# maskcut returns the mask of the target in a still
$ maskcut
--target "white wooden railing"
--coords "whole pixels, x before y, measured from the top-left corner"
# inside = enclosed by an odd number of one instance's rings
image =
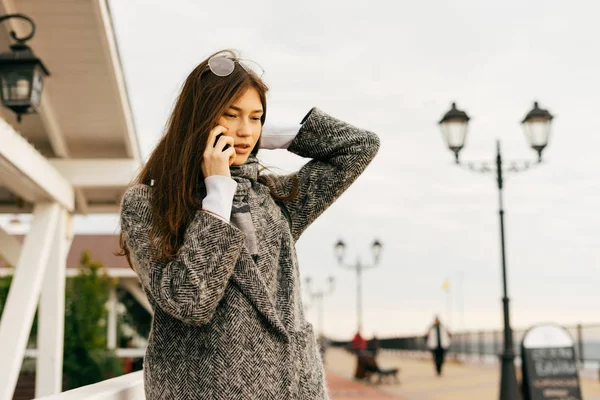
[[[145,399],[143,382],[143,371],[138,371],[114,378],[68,391],[63,392],[55,395],[39,397],[35,399],[54,400],[77,400],[81,399],[100,400],[141,400]],[[120,348],[115,350],[115,356],[122,358],[144,357],[145,352],[145,348]],[[37,349],[33,348],[28,348],[25,352],[26,357],[36,358],[38,353]]]
[[[37,398],[39,400],[108,400],[145,400],[143,381],[143,371],[138,371],[100,382],[95,384],[89,385],[54,395]]]

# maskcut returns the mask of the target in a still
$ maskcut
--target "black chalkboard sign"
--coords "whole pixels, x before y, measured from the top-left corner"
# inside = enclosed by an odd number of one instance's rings
[[[582,400],[573,341],[569,334],[561,327],[553,325],[541,325],[531,329],[526,333],[521,347],[524,400]]]

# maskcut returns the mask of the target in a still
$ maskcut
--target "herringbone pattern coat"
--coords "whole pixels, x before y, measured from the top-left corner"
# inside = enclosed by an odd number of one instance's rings
[[[154,311],[154,315],[144,366],[147,399],[242,399],[279,400],[290,399],[315,400],[328,398],[323,369],[312,328],[304,317],[295,242],[307,227],[342,194],[367,166],[378,151],[380,141],[376,135],[333,118],[315,108],[308,116],[288,150],[311,160],[295,174],[276,177],[276,190],[286,194],[293,186],[293,175],[299,179],[299,193],[295,199],[286,203],[291,219],[291,225],[273,200],[267,187],[257,182],[250,191],[248,201],[259,244],[259,253],[255,262],[244,245],[245,233],[211,214],[199,210],[187,229],[183,245],[176,260],[165,262],[158,258],[149,241],[152,187],[137,184],[127,190],[121,203],[121,227],[131,254],[132,262]]]

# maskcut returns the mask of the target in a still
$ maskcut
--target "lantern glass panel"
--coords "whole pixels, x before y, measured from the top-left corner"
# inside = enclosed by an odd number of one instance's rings
[[[534,148],[541,148],[545,147],[548,143],[549,137],[551,130],[551,120],[547,118],[543,117],[532,117],[523,123],[524,132],[530,145]]]
[[[441,129],[447,144],[450,149],[459,148],[464,147],[468,124],[464,119],[453,118],[446,121],[441,124]]]
[[[0,73],[0,77],[2,89],[2,99],[5,105],[5,106],[18,105],[28,105],[31,99],[31,83],[34,73],[34,68],[30,65],[22,66],[12,65],[4,67]]]

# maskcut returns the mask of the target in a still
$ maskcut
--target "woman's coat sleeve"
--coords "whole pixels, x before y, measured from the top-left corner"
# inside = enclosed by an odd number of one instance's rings
[[[224,292],[244,244],[244,234],[238,229],[209,213],[198,210],[185,233],[183,244],[174,260],[162,260],[158,255],[157,249],[151,246],[150,240],[151,219],[150,188],[139,185],[131,188],[124,195],[121,206],[121,228],[130,253],[131,260],[143,286],[152,296],[158,306],[167,313],[189,324],[201,325],[210,321]]]
[[[380,143],[378,135],[358,128],[330,116],[314,107],[305,118],[298,134],[287,149],[300,156],[312,159],[296,173],[281,177],[276,179],[277,191],[283,193],[290,193],[296,181],[300,183],[297,197],[285,203],[292,222],[291,228],[293,237],[296,241],[305,229],[320,215],[358,178],[375,156],[378,151]]]

